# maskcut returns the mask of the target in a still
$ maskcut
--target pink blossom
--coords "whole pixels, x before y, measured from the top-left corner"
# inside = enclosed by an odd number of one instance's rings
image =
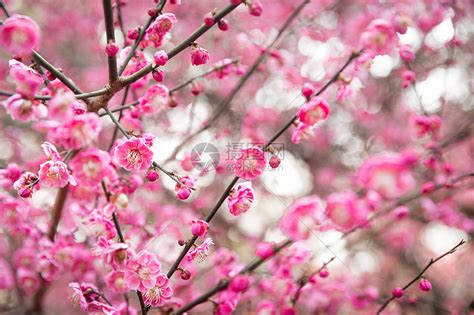
[[[200,245],[196,246],[191,250],[187,253],[186,257],[189,262],[190,262],[196,259],[197,256],[197,258],[199,263],[206,259],[210,252],[210,246],[214,244],[212,239],[210,238],[206,238]]]
[[[173,292],[170,286],[170,282],[168,278],[163,274],[159,274],[156,279],[156,284],[152,287],[147,289],[143,294],[144,302],[154,307],[158,307],[164,305],[166,301],[172,298]]]
[[[235,292],[242,292],[246,290],[248,288],[249,284],[249,277],[245,275],[238,275],[233,278],[232,279],[230,285],[230,289]]]
[[[194,186],[195,186],[196,180],[195,178],[189,175],[185,175],[178,178],[181,183],[182,184],[176,183],[175,187],[176,197],[181,200],[185,200],[188,199]]]
[[[145,39],[142,43],[142,47],[147,47],[153,45],[156,49],[162,45],[164,37],[170,30],[177,20],[174,14],[170,13],[166,13],[158,16],[150,26],[147,30],[146,33]]]
[[[383,197],[386,198],[395,198],[403,194],[415,186],[414,179],[410,169],[405,163],[402,155],[392,154],[378,154],[370,157],[360,166],[357,175],[359,182],[367,189],[373,189]]]
[[[69,120],[74,116],[73,103],[77,101],[74,95],[70,90],[60,89],[52,98],[48,103],[49,115],[50,118],[60,121]]]
[[[79,184],[94,187],[100,184],[103,179],[113,173],[115,171],[109,166],[110,158],[107,152],[99,150],[94,148],[90,148],[79,152],[70,162],[70,166],[74,176]]]
[[[127,255],[128,244],[120,242],[118,243],[110,240],[103,236],[99,236],[98,240],[93,250],[94,255],[101,256],[106,264],[116,267],[120,266],[126,260],[128,253]]]
[[[432,289],[432,285],[430,281],[426,279],[421,279],[419,283],[419,289],[426,292],[431,290]]]
[[[422,137],[428,134],[432,134],[435,138],[438,136],[441,126],[442,122],[441,118],[437,115],[426,116],[424,115],[416,115],[411,119],[415,127],[417,136]]]
[[[10,71],[10,75],[14,82],[16,86],[16,91],[24,97],[29,98],[33,98],[38,90],[43,81],[41,75],[31,68],[20,62],[13,59],[9,61]]]
[[[206,64],[209,60],[210,57],[208,51],[201,47],[193,47],[191,55],[191,64],[195,66]]]
[[[69,174],[66,164],[60,161],[48,161],[41,164],[39,172],[39,179],[42,186],[49,187],[65,187],[68,183],[74,186],[77,184],[73,176]]]
[[[103,236],[107,239],[113,239],[117,234],[115,226],[111,219],[104,214],[103,212],[98,209],[94,209],[88,216],[87,225],[90,228],[94,235],[98,237]]]
[[[263,11],[263,5],[258,1],[252,1],[248,7],[249,13],[252,15],[257,17],[261,16],[261,15]]]
[[[208,232],[209,225],[206,221],[200,220],[192,220],[191,227],[191,231],[194,236],[198,236],[205,237],[207,234],[207,230]]]
[[[15,14],[6,19],[0,27],[0,45],[6,50],[16,55],[25,56],[31,54],[32,50],[38,48],[40,40],[40,30],[36,22],[26,16]]]
[[[143,291],[154,288],[157,284],[161,270],[161,266],[157,259],[155,255],[151,253],[146,250],[143,250],[135,256],[128,259],[127,264],[127,268],[125,271],[125,279],[127,286],[129,290],[141,290]]]
[[[273,245],[269,243],[261,242],[262,243],[258,243],[256,249],[256,255],[261,258],[264,259],[268,258],[272,256],[274,251]]]
[[[154,61],[157,66],[162,66],[166,65],[166,64],[168,60],[168,56],[166,52],[162,50],[158,50],[154,55]]]
[[[407,62],[411,61],[414,59],[415,55],[413,50],[411,46],[407,45],[401,45],[399,48],[399,54],[402,59]]]
[[[324,215],[324,211],[322,207],[322,203],[318,196],[311,196],[305,197],[294,202],[285,212],[285,213],[281,219],[279,225],[283,232],[295,240],[309,239],[311,231],[315,231],[324,227],[327,219]]]
[[[38,101],[25,99],[19,94],[14,94],[6,100],[2,102],[2,104],[13,119],[23,122],[34,121],[44,118],[48,115],[48,108]]]
[[[306,140],[310,138],[313,134],[313,128],[309,125],[305,124],[301,122],[297,122],[297,125],[291,137],[292,142],[296,144],[299,144],[301,140]]]
[[[304,83],[301,89],[301,92],[304,97],[308,100],[309,100],[314,93],[315,90],[313,84],[306,82],[308,83]]]
[[[403,82],[402,85],[403,88],[407,88],[411,83],[415,81],[415,74],[413,71],[409,70],[404,70],[402,73]]]
[[[120,49],[117,44],[116,44],[112,41],[111,41],[106,45],[105,49],[105,53],[106,51],[107,56],[111,57],[115,57],[119,51]]]
[[[166,86],[159,84],[154,84],[147,90],[144,96],[139,99],[139,107],[141,112],[145,114],[153,114],[158,113],[166,109],[168,105],[169,99],[169,92]]]
[[[252,188],[251,182],[245,182],[232,189],[227,199],[227,203],[230,213],[237,216],[248,211],[250,208],[254,200],[254,194]]]
[[[266,165],[266,159],[263,150],[257,147],[254,147],[246,149],[242,149],[236,160],[234,162],[234,174],[239,177],[245,180],[252,180],[260,176],[263,172]]]
[[[371,22],[364,33],[362,33],[361,38],[361,42],[363,46],[367,49],[375,52],[379,54],[383,54],[388,52],[393,46],[395,42],[396,38],[396,34],[394,30],[393,26],[389,21],[382,19],[376,19]]]
[[[297,115],[300,121],[305,124],[312,126],[318,122],[324,120],[328,118],[330,111],[329,105],[323,98],[319,97],[314,97],[308,102],[303,105],[298,111]]]
[[[37,189],[37,188],[36,184],[40,181],[37,175],[30,172],[26,172],[22,174],[18,180],[14,182],[13,187],[22,198],[28,198],[32,196],[33,191]]]
[[[345,192],[341,193],[336,193],[329,195],[327,199],[326,214],[329,219],[336,225],[336,229],[343,231],[351,228],[366,221],[368,216],[368,212],[359,202],[356,194],[352,192]]]
[[[114,157],[119,165],[125,169],[131,171],[142,171],[148,169],[151,165],[153,161],[153,153],[151,150],[144,142],[141,138],[123,139],[115,148],[114,153]]]
[[[80,115],[75,115],[72,119],[65,122],[52,130],[51,135],[55,142],[69,149],[77,149],[89,146],[96,140],[101,130],[99,117],[94,113],[87,113]]]
[[[27,295],[31,295],[37,291],[40,286],[41,281],[37,272],[21,267],[17,270],[17,278],[18,284],[20,287]]]
[[[2,169],[0,169],[0,186],[6,189],[11,187],[14,183],[16,181],[20,178],[21,174],[21,170],[19,166],[17,164],[13,163],[9,163],[6,168]]]
[[[121,293],[123,294],[128,292],[128,288],[125,281],[125,272],[112,270],[112,271],[108,273],[105,277],[105,279],[107,286],[117,293]]]

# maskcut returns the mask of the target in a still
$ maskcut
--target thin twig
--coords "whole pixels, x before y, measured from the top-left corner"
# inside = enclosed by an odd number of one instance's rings
[[[452,254],[461,246],[466,243],[465,240],[462,239],[457,245],[448,251],[437,258],[435,259],[431,259],[425,267],[419,274],[403,287],[403,291],[407,289],[419,279],[420,279],[427,270],[434,264],[446,256],[450,254]],[[394,295],[385,301],[385,302],[379,309],[376,314],[379,314],[387,307],[389,303],[395,299]]]

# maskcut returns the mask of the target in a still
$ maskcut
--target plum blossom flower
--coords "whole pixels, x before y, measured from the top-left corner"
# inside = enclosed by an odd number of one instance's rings
[[[93,233],[97,236],[103,236],[107,239],[113,239],[116,235],[116,231],[115,226],[111,219],[105,216],[103,212],[98,209],[94,209],[88,216],[87,225]]]
[[[92,284],[88,283],[78,283],[74,282],[69,284],[69,287],[74,291],[70,299],[73,305],[74,306],[79,307],[83,310],[93,314],[117,314],[118,311],[113,307],[106,304],[100,302],[101,297],[99,293],[97,288]]]
[[[143,292],[143,296],[145,303],[146,303],[154,307],[156,307],[164,305],[165,301],[171,299],[173,292],[170,286],[170,282],[168,278],[163,274],[159,274],[156,279],[156,284],[152,287]]]
[[[115,148],[114,152],[114,156],[118,164],[125,169],[131,171],[140,171],[147,170],[151,165],[153,161],[153,153],[150,148],[146,145],[144,140],[140,138],[129,138],[121,141]]]
[[[241,150],[237,158],[234,162],[234,174],[239,177],[245,180],[252,180],[260,176],[263,172],[266,165],[266,159],[263,150],[257,147],[250,148]]]
[[[125,282],[125,273],[122,271],[111,270],[113,271],[110,272],[105,276],[105,280],[107,284],[107,286],[117,293],[123,293],[121,294],[128,292],[128,289]]]
[[[324,214],[324,211],[322,207],[322,203],[318,196],[312,195],[298,200],[289,207],[280,221],[279,225],[283,232],[293,239],[296,240],[301,240],[309,238],[311,231],[324,228],[327,220]]]
[[[413,60],[415,55],[413,50],[411,46],[407,45],[401,45],[399,48],[399,54],[402,59],[407,62]]]
[[[252,188],[251,182],[247,182],[240,184],[235,188],[231,190],[227,199],[227,202],[230,213],[237,216],[248,211],[250,207],[254,200],[254,194]]]
[[[182,185],[178,183],[175,186],[176,197],[181,200],[185,200],[188,199],[194,186],[195,186],[196,180],[193,176],[187,175],[178,178]]]
[[[45,154],[50,160],[45,162],[40,165],[39,176],[40,183],[46,187],[65,187],[68,183],[74,186],[77,184],[73,176],[69,174],[66,163],[62,162],[59,154],[53,144],[45,141],[42,145]]]
[[[158,277],[161,271],[161,266],[157,259],[155,255],[151,253],[146,250],[143,250],[134,257],[131,257],[127,262],[127,267],[125,271],[125,279],[127,286],[129,290],[140,290],[144,291],[152,288],[157,285]]]
[[[114,171],[110,165],[110,158],[107,152],[92,148],[91,148],[80,152],[70,161],[70,166],[75,178],[80,185],[84,185],[92,187],[98,186],[104,178],[111,175]]]
[[[209,61],[210,55],[209,57],[209,52],[205,49],[201,47],[193,47],[191,55],[191,64],[194,66],[202,65],[207,63]]]
[[[300,121],[305,124],[311,126],[315,125],[319,121],[327,119],[329,115],[330,111],[329,105],[323,98],[319,97],[314,97],[308,102],[303,105],[298,111],[297,115]]]
[[[41,75],[35,71],[35,70],[16,60],[13,59],[9,61],[10,71],[10,76],[13,80],[16,86],[16,91],[23,96],[27,98],[33,98],[38,89],[43,81]]]
[[[26,294],[31,295],[40,287],[40,279],[37,272],[30,270],[26,268],[20,267],[17,271],[17,279],[19,287],[23,290]]]
[[[409,190],[414,186],[415,182],[408,164],[406,164],[402,155],[392,154],[378,154],[370,157],[359,167],[357,174],[358,181],[367,189],[376,191],[378,193],[384,198],[395,198],[400,196]]]
[[[363,46],[367,49],[375,52],[379,54],[383,54],[389,52],[393,46],[397,37],[393,26],[391,22],[383,19],[374,19],[369,25],[366,30],[361,36],[361,42]]]
[[[76,100],[75,96],[71,91],[63,89],[59,89],[56,93],[51,99],[48,104],[49,113],[49,117],[58,121],[67,120],[73,117],[74,113],[72,105]]]
[[[299,144],[301,140],[306,140],[310,138],[313,134],[314,133],[313,128],[309,125],[305,124],[301,122],[297,122],[296,128],[291,137],[292,142],[296,144]]]
[[[441,118],[437,115],[432,115],[428,116],[422,115],[415,115],[412,120],[413,124],[415,127],[417,136],[422,137],[426,135],[431,133],[433,135],[437,138],[442,122]]]
[[[118,243],[110,240],[103,236],[100,236],[95,246],[94,245],[93,253],[98,256],[101,256],[106,264],[111,265],[116,267],[122,264],[127,258],[127,254],[128,244],[120,242]]]
[[[345,192],[341,193],[336,193],[329,195],[327,199],[326,214],[329,219],[336,225],[336,229],[343,231],[349,229],[358,224],[362,224],[366,220],[369,213],[367,209],[360,204],[362,203],[359,202],[356,194],[352,192]]]
[[[89,146],[96,140],[101,130],[99,116],[94,113],[87,113],[79,115],[75,115],[69,120],[60,125],[52,131],[51,137],[55,140],[56,143],[60,144],[69,149],[78,149]]]
[[[207,230],[208,232],[209,225],[206,221],[200,220],[192,220],[191,225],[191,231],[194,236],[198,236],[205,237],[207,234]]]
[[[6,50],[16,55],[23,56],[31,54],[32,50],[38,48],[40,40],[40,29],[36,22],[30,18],[26,16],[15,14],[6,19],[0,27],[0,45]]]
[[[173,26],[177,21],[176,16],[171,13],[166,13],[158,16],[150,26],[147,30],[146,33],[145,39],[142,43],[142,47],[147,47],[152,45],[156,48],[160,47],[166,34],[170,31]]]
[[[37,175],[30,172],[26,172],[22,174],[18,180],[14,182],[13,187],[22,198],[27,198],[31,197],[34,191],[38,188],[36,185],[39,181],[39,179]]]
[[[210,252],[210,246],[214,244],[212,239],[210,238],[206,238],[200,245],[196,246],[191,250],[187,253],[186,257],[189,262],[193,261],[197,258],[199,263],[206,259]]]
[[[139,99],[139,108],[141,113],[146,114],[155,114],[160,112],[167,108],[170,99],[169,95],[169,91],[167,87],[161,84],[154,84],[147,90],[144,96]]]
[[[162,50],[159,50],[154,54],[153,59],[156,65],[159,66],[165,66],[168,61],[168,56],[166,52]]]
[[[13,119],[23,122],[34,121],[44,118],[48,115],[48,110],[46,106],[36,100],[31,100],[23,98],[20,94],[14,94],[6,100],[2,102],[2,104]]]

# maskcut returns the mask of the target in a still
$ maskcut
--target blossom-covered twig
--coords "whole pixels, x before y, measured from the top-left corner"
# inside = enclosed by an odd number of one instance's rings
[[[174,312],[173,314],[181,314],[190,310],[196,306],[205,302],[212,296],[221,291],[226,289],[229,285],[232,280],[232,278],[229,279],[221,280],[216,286],[207,292],[202,295]],[[244,267],[238,274],[239,275],[249,273],[253,271],[268,260],[271,259],[279,253],[283,249],[287,247],[293,243],[293,241],[288,239],[281,244],[275,247],[271,256],[264,258],[260,258],[255,260],[251,263]]]
[[[276,36],[274,39],[257,58],[240,79],[237,84],[232,90],[218,106],[212,117],[200,128],[195,132],[186,137],[179,145],[178,144],[165,162],[165,164],[174,159],[183,146],[187,144],[199,134],[210,128],[212,125],[218,118],[230,105],[234,99],[247,82],[252,76],[258,68],[265,60],[275,45],[296,17],[301,13],[303,9],[310,1],[306,0],[299,5],[280,27]]]
[[[457,245],[437,258],[435,259],[431,259],[422,271],[414,278],[401,289],[405,290],[408,289],[410,286],[423,276],[424,273],[434,264],[446,256],[450,254],[452,254],[461,246],[466,243],[466,241],[462,239]],[[388,299],[385,302],[379,309],[376,314],[380,314],[388,305],[388,304],[396,298],[397,297],[393,296]]]
[[[228,196],[232,189],[239,179],[239,177],[235,176],[226,188],[225,190],[214,207],[206,218],[205,221],[209,223],[212,219]],[[189,250],[190,250],[198,238],[196,235],[187,242],[177,259],[174,263],[170,269],[167,274],[168,278],[172,278],[171,277],[177,269]],[[361,52],[353,52],[348,59],[343,65],[333,76],[315,95],[319,95],[325,91],[330,85],[336,81],[339,76],[360,53]],[[290,121],[286,124],[264,145],[263,149],[267,150],[272,143],[285,131],[290,127],[297,118],[296,114]]]

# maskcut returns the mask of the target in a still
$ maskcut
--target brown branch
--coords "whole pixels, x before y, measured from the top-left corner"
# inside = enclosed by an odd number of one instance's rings
[[[323,264],[319,269],[307,275],[302,276],[298,281],[299,286],[298,287],[294,295],[291,300],[291,301],[294,307],[300,296],[301,291],[305,285],[309,282],[310,278],[315,275],[320,273],[323,269],[333,261],[337,258],[333,256],[330,260],[324,263]]]
[[[115,43],[115,36],[114,23],[113,10],[111,0],[102,0],[105,21],[105,25],[106,33],[107,43]],[[117,64],[116,56],[108,56],[109,80],[110,85],[118,79]]]
[[[414,278],[407,284],[403,287],[403,291],[407,289],[414,283],[423,276],[424,273],[434,264],[446,256],[450,254],[452,254],[461,246],[466,243],[463,239],[457,245],[448,251],[437,258],[435,259],[431,259],[422,271]],[[387,307],[389,303],[395,299],[394,295],[385,301],[385,302],[379,309],[376,314],[379,314]]]
[[[231,282],[233,278],[229,278],[231,279],[222,280],[213,288],[199,297],[172,313],[175,314],[181,314],[186,312],[190,310],[196,306],[205,302],[212,296],[221,291],[227,288]],[[288,239],[286,241],[274,248],[273,254],[270,257],[257,259],[252,262],[242,269],[238,274],[239,275],[249,273],[257,269],[261,265],[268,260],[272,258],[282,250],[293,243],[293,241]]]

